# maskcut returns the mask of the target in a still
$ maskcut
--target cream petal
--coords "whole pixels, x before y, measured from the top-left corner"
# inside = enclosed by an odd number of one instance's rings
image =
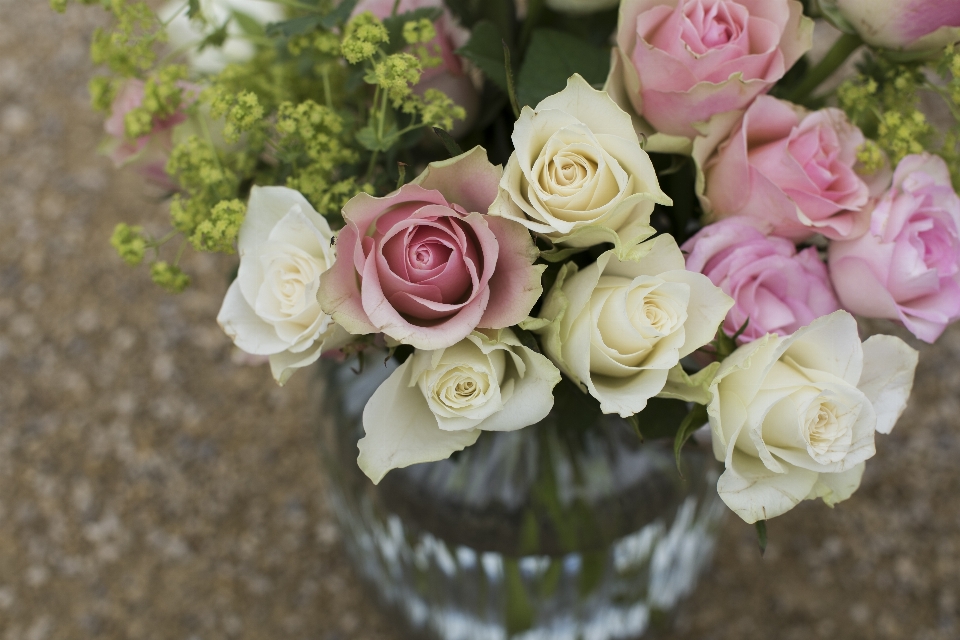
[[[816,484],[819,474],[795,467],[789,467],[786,473],[778,474],[769,471],[758,459],[739,453],[734,453],[734,464],[726,469],[718,481],[717,487],[719,495],[726,505],[748,524],[776,517],[790,510],[807,497]]]
[[[664,272],[659,277],[668,282],[685,283],[690,289],[690,300],[687,310],[688,317],[684,325],[685,339],[680,351],[680,357],[684,357],[712,341],[719,327],[734,303],[733,299],[716,286],[705,275],[683,270]]]
[[[390,469],[405,467],[417,463],[434,461],[448,458],[451,454],[475,443],[480,434],[480,430],[454,431],[442,431],[418,387],[410,387],[409,368],[405,362],[398,367],[374,393],[364,408],[363,421],[365,436],[358,443],[359,452],[358,464],[362,471],[377,485]]]
[[[631,118],[626,111],[618,106],[605,91],[599,91],[590,86],[579,74],[574,74],[568,79],[566,87],[561,91],[542,100],[536,107],[537,111],[553,109],[570,114],[586,125],[596,134],[609,134],[631,139],[639,145],[639,139],[634,130]]]
[[[244,297],[241,291],[239,282],[235,280],[229,287],[222,306],[217,317],[217,321],[225,333],[233,340],[237,347],[248,353],[256,355],[268,355],[284,351],[289,347],[289,343],[281,339],[274,328],[259,317]]]
[[[873,404],[877,416],[876,431],[883,434],[889,434],[906,407],[912,389],[919,353],[900,339],[893,336],[876,335],[867,339],[863,344],[863,371],[857,386]]]
[[[818,498],[822,498],[824,503],[831,507],[849,498],[859,488],[865,468],[865,463],[861,463],[846,471],[839,473],[823,473],[819,474],[817,481],[805,499],[809,500]]]

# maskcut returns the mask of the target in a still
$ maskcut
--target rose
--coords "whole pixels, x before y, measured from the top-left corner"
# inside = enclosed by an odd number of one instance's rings
[[[585,14],[598,12],[607,10],[618,6],[620,0],[546,0],[546,3],[549,8],[555,11],[574,14]]]
[[[798,252],[793,243],[782,238],[765,236],[750,218],[732,217],[707,226],[686,242],[681,248],[687,254],[686,269],[704,274],[735,301],[724,322],[724,331],[731,336],[747,323],[740,342],[751,342],[769,333],[788,335],[820,317],[838,310],[839,305],[831,287],[827,270],[813,246]]]
[[[932,52],[960,40],[960,0],[819,0],[820,7],[833,21],[846,30],[855,31],[870,45],[887,49],[917,52]]]
[[[511,431],[539,422],[548,414],[553,405],[552,389],[561,379],[560,373],[545,357],[522,345],[511,329],[500,331],[477,331],[451,347],[430,351],[417,350],[390,375],[369,400],[363,412],[364,438],[360,440],[358,462],[362,470],[377,484],[390,469],[447,458],[450,454],[474,443],[482,431]]]
[[[803,500],[821,498],[831,506],[850,497],[859,485],[865,461],[875,454],[874,433],[889,433],[905,407],[912,385],[918,354],[897,337],[877,335],[860,344],[855,319],[843,310],[818,319],[788,337],[770,335],[742,346],[723,361],[709,389],[712,395],[708,410],[715,456],[727,467],[718,482],[718,493],[727,505],[748,523],[769,519],[787,512]]]
[[[382,199],[361,193],[349,201],[342,211],[347,224],[338,237],[338,256],[329,277],[322,280],[319,292],[320,305],[344,328],[354,334],[382,332],[394,340],[421,349],[441,349],[459,342],[477,328],[497,329],[511,326],[525,318],[543,291],[539,281],[543,266],[532,266],[539,254],[525,227],[499,217],[483,215],[496,197],[501,170],[488,162],[484,148],[478,147],[451,160],[433,163],[416,180]]]
[[[442,0],[401,0],[396,7],[396,16],[419,9],[438,8],[443,10],[433,25],[438,35],[426,45],[431,54],[440,56],[442,63],[438,66],[424,69],[419,82],[413,90],[421,96],[429,89],[439,89],[456,104],[464,108],[466,112],[466,118],[456,121],[450,134],[458,137],[470,130],[479,112],[479,94],[466,70],[463,59],[455,54],[456,50],[464,46],[470,38],[470,32],[459,25]],[[395,0],[361,0],[352,11],[351,18],[368,11],[381,20],[393,16]]]
[[[111,139],[108,149],[108,155],[116,167],[129,165],[134,167],[151,182],[167,190],[176,189],[176,184],[164,170],[170,150],[173,146],[173,133],[175,128],[187,121],[188,117],[182,108],[163,118],[154,118],[149,133],[132,140],[127,137],[125,120],[128,113],[141,106],[144,98],[145,83],[138,79],[132,78],[125,81],[111,104],[110,114],[104,125],[104,129]],[[184,82],[179,84],[183,90],[183,101],[187,103],[192,102],[199,93],[199,86]]]
[[[864,232],[868,223],[868,212],[865,208],[870,198],[870,187],[855,170],[858,149],[864,142],[864,136],[839,109],[824,109],[808,113],[790,103],[761,95],[747,110],[729,138],[704,165],[705,187],[703,205],[715,218],[739,215],[750,216],[771,225],[773,234],[800,241],[818,232],[832,239],[844,239],[856,237]]]
[[[238,244],[240,263],[237,277],[228,290],[217,318],[218,323],[239,348],[250,354],[269,356],[272,372],[278,382],[283,385],[295,369],[314,363],[324,351],[344,346],[350,336],[337,327],[321,309],[316,296],[320,280],[334,260],[333,235],[324,217],[320,216],[299,192],[283,187],[255,187],[251,191],[247,213],[239,231]]]
[[[647,253],[636,260],[620,261],[612,250],[602,254],[597,261],[581,270],[572,262],[565,263],[544,302],[540,318],[550,323],[535,329],[541,334],[544,353],[565,373],[598,400],[604,413],[619,413],[623,418],[641,412],[648,400],[663,390],[669,372],[681,359],[711,341],[733,301],[703,275],[685,270],[683,257],[672,236],[662,235],[642,245]]]
[[[802,5],[794,0],[622,0],[618,25],[617,44],[607,88],[622,107],[629,105],[658,132],[692,139],[698,134],[697,123],[704,123],[717,114],[746,108],[757,96],[769,90],[812,45],[813,22],[802,15]]]
[[[950,174],[945,162],[937,156],[926,154],[906,156],[896,168],[892,187],[878,203],[871,214],[869,231],[856,240],[831,243],[829,250],[829,267],[832,280],[842,306],[854,313],[868,317],[895,319],[901,322],[917,337],[928,342],[936,340],[948,324],[960,318],[960,200],[951,185]]]
[[[594,90],[577,74],[569,79],[564,90],[541,101],[535,109],[524,108],[511,136],[515,147],[500,182],[500,193],[490,212],[518,222],[557,243],[575,247],[585,247],[612,241],[621,254],[654,233],[649,221],[655,203],[670,205],[671,201],[660,188],[653,165],[641,146],[629,116],[614,103],[606,93]]]
[[[200,0],[199,4],[203,20],[190,19],[181,0],[173,0],[158,10],[158,18],[166,24],[166,32],[169,46],[176,51],[186,51],[192,69],[202,74],[217,74],[229,64],[248,61],[254,54],[255,48],[240,22],[234,17],[238,14],[261,25],[283,21],[285,17],[284,6],[270,0]],[[200,46],[209,37],[226,23],[226,38],[221,46]]]

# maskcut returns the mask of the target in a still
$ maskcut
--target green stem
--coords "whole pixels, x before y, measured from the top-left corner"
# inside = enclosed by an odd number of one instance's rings
[[[189,2],[186,2],[166,20],[160,22],[161,27],[165,28],[189,7]]]
[[[181,243],[175,258],[173,265],[178,266],[187,245],[187,239],[185,238]]]
[[[318,13],[318,6],[310,5],[298,2],[295,0],[268,0],[274,3],[296,9],[300,9],[312,13]]]
[[[325,95],[325,99],[327,107],[333,109],[332,94],[329,77],[329,71],[325,66],[321,73]]]
[[[829,77],[844,63],[851,54],[863,44],[862,38],[855,34],[843,34],[835,43],[822,60],[805,75],[801,83],[795,87],[785,98],[791,102],[802,103]]]

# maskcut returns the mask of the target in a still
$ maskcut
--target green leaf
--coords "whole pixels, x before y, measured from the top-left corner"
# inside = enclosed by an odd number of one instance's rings
[[[383,152],[389,150],[393,145],[397,138],[395,127],[391,128],[381,139],[372,125],[368,125],[358,131],[356,135],[357,141],[365,148],[371,151],[379,151]]]
[[[332,29],[345,23],[348,19],[354,8],[357,4],[359,0],[343,0],[331,11],[320,19],[319,24],[327,29]]]
[[[674,442],[674,451],[677,468],[683,478],[680,462],[680,456],[682,448],[687,441],[692,435],[696,431],[706,423],[708,418],[705,405],[695,404],[693,408],[688,414],[681,424],[676,434]]]
[[[265,29],[267,37],[288,37],[305,34],[315,30],[318,26],[322,24],[323,17],[316,14],[311,14],[280,22],[268,24]]]
[[[534,610],[520,572],[517,559],[512,558],[504,558],[504,580],[506,592],[506,621],[507,633],[511,636],[527,631],[533,626],[534,618]]]
[[[247,14],[240,11],[234,10],[232,13],[233,17],[244,33],[251,36],[260,36],[264,35],[264,26],[254,18]]]
[[[566,33],[550,29],[536,29],[533,33],[530,45],[518,77],[518,99],[521,107],[526,105],[534,106],[545,98],[562,90],[566,85],[568,77],[578,72],[588,83],[598,85],[604,82],[609,70],[610,56],[608,49],[597,47]]]
[[[765,520],[760,520],[755,523],[755,527],[758,535],[758,544],[762,558],[764,556],[767,545],[767,529]]]
[[[225,41],[228,35],[227,28],[229,21],[228,19],[224,24],[211,33],[202,41],[198,47],[198,51],[203,51],[207,46],[217,47],[221,47]]]
[[[393,53],[401,51],[408,46],[403,36],[403,27],[407,22],[416,21],[423,19],[427,19],[433,22],[440,18],[443,10],[439,7],[426,7],[389,17],[383,20],[384,27],[387,29],[389,36],[389,43],[384,47],[387,53]]]
[[[451,158],[461,155],[463,152],[455,140],[450,135],[447,131],[438,127],[433,127],[433,129],[444,145],[444,146]]]
[[[651,398],[643,411],[628,418],[628,422],[634,429],[643,441],[661,438],[675,438],[679,428],[688,414],[687,403],[679,400],[660,398]]]
[[[497,27],[490,21],[484,20],[477,23],[474,27],[468,42],[455,52],[474,63],[495,85],[505,92],[508,91],[507,77],[505,71],[505,62],[503,52],[503,39]]]
[[[201,15],[201,9],[199,0],[189,0],[188,4],[188,8],[187,17],[192,20],[196,17]]]

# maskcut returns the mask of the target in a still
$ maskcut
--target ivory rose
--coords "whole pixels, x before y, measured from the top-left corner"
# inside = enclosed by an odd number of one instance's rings
[[[848,26],[857,32],[870,45],[887,49],[914,52],[934,52],[952,43],[960,41],[960,0],[820,0],[820,7],[843,26]]]
[[[874,208],[869,223],[869,231],[856,240],[830,243],[829,264],[831,278],[843,307],[854,313],[868,317],[899,320],[917,337],[928,342],[935,342],[948,324],[960,318],[960,200],[952,187],[948,166],[939,156],[924,154],[905,157],[896,168],[893,185]]]
[[[479,147],[447,161],[432,163],[416,180],[383,198],[360,193],[348,202],[343,211],[346,225],[337,238],[338,257],[328,278],[322,280],[318,296],[322,307],[345,329],[354,335],[382,332],[396,341],[422,349],[441,349],[459,342],[477,328],[499,329],[513,325],[525,318],[541,294],[540,275],[544,267],[532,265],[539,255],[527,230],[517,223],[485,214],[496,196],[501,170],[488,162],[484,148]]]
[[[238,235],[240,262],[237,277],[229,288],[217,318],[218,323],[241,350],[253,355],[268,356],[274,377],[283,385],[295,369],[314,363],[323,351],[343,346],[351,338],[333,323],[317,302],[317,292],[321,277],[334,262],[333,235],[327,223],[298,191],[282,187],[255,187],[251,191],[247,213]]]
[[[455,122],[451,135],[458,136],[469,131],[479,111],[479,95],[465,67],[464,60],[454,52],[466,44],[470,36],[470,32],[459,25],[442,0],[401,0],[395,9],[397,15],[421,9],[434,8],[443,9],[441,14],[434,24],[437,35],[427,46],[432,55],[439,55],[443,62],[438,66],[424,69],[421,78],[414,91],[421,95],[428,89],[438,89],[466,111],[466,119]],[[352,17],[368,11],[381,20],[393,15],[395,0],[360,0],[351,13]]]
[[[573,75],[564,90],[541,101],[534,110],[525,106],[515,126],[512,137],[515,147],[500,182],[500,193],[490,212],[517,222],[557,243],[571,247],[586,247],[606,242],[613,242],[621,255],[654,232],[649,219],[656,203],[668,205],[673,203],[660,188],[652,162],[641,146],[628,114],[618,107],[605,92],[594,90],[580,75]]]
[[[550,322],[536,330],[541,334],[544,353],[565,373],[599,401],[602,411],[627,417],[643,410],[648,400],[663,391],[670,370],[684,357],[711,341],[733,301],[704,276],[685,270],[683,256],[672,236],[661,235],[645,244],[646,254],[636,260],[620,261],[612,250],[602,254],[596,262],[578,271],[575,262],[565,263],[545,300],[539,317]]]
[[[223,70],[227,64],[247,61],[254,55],[255,46],[235,16],[240,14],[261,25],[283,21],[285,17],[284,6],[271,0],[200,0],[199,5],[204,20],[190,20],[182,0],[173,0],[162,7],[158,12],[158,18],[167,24],[166,31],[170,48],[179,51],[186,51],[192,69],[202,74],[215,74]],[[202,42],[225,23],[227,35],[221,47],[211,46],[200,48]]]
[[[770,335],[742,346],[722,362],[710,388],[712,396],[708,409],[715,456],[726,465],[717,485],[721,499],[747,523],[770,519],[787,512],[803,500],[821,498],[830,506],[847,499],[858,488],[865,464],[875,453],[874,433],[889,433],[904,409],[911,391],[918,353],[895,336],[875,335],[861,344],[855,319],[845,311],[836,311],[785,337]]]
[[[623,107],[628,104],[658,132],[688,138],[698,135],[697,124],[709,121],[715,114],[744,109],[759,95],[769,90],[812,45],[813,22],[803,16],[801,3],[794,0],[622,0],[620,7],[616,49],[607,88]]]
[[[359,467],[377,484],[389,470],[417,463],[444,459],[476,441],[482,431],[513,431],[538,422],[548,415],[554,403],[552,390],[561,379],[559,371],[545,357],[522,345],[510,329],[499,331],[476,331],[451,347],[430,351],[416,351],[390,375],[369,400],[363,412],[364,437],[359,442]]]
[[[707,226],[686,242],[681,249],[687,254],[686,269],[704,274],[718,287],[733,298],[734,304],[724,320],[723,330],[731,336],[748,322],[739,340],[744,343],[758,339],[768,333],[788,335],[820,317],[838,310],[839,305],[831,287],[827,269],[814,246],[798,252],[794,244],[782,238],[766,236],[750,218],[732,217]]]
[[[808,113],[790,103],[762,95],[747,110],[729,138],[705,164],[703,169],[705,178],[704,208],[714,217],[747,216],[770,225],[772,234],[800,241],[819,233],[831,239],[855,238],[866,231],[869,216],[870,186],[856,171],[858,149],[864,142],[864,136],[840,110],[830,108]]]

